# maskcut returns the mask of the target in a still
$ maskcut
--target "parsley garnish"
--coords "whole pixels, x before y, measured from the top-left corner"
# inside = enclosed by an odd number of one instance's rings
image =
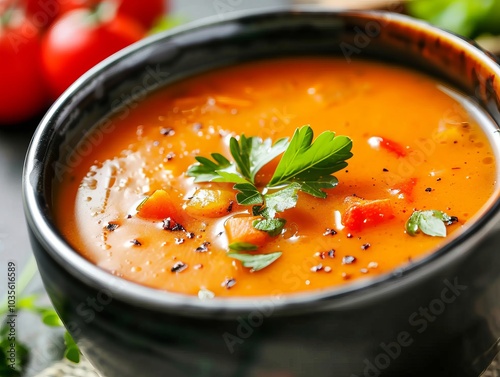
[[[251,243],[245,242],[236,242],[229,245],[229,249],[237,251],[254,251],[258,249],[258,246]]]
[[[253,213],[260,215],[266,220],[274,219],[276,214],[296,206],[298,198],[298,190],[316,197],[326,198],[327,194],[322,190],[334,188],[339,182],[332,174],[348,166],[346,160],[352,157],[351,149],[352,143],[351,139],[345,136],[335,136],[334,132],[328,131],[324,132],[313,141],[313,130],[309,125],[296,130],[290,142],[286,138],[280,139],[273,144],[271,140],[242,135],[238,141],[234,136],[230,140],[230,150],[234,163],[218,153],[210,154],[213,160],[199,156],[195,157],[198,162],[188,168],[187,175],[195,178],[195,182],[220,182],[235,183],[234,189],[238,191],[236,198],[239,204],[254,206]],[[259,170],[278,156],[284,152],[269,183],[261,190],[255,186],[255,177]],[[258,229],[267,231],[272,235],[276,235],[278,229],[283,229],[285,219],[273,222],[257,222],[254,226]]]
[[[425,234],[430,236],[445,237],[447,234],[446,225],[450,225],[459,220],[455,216],[450,216],[444,212],[437,210],[428,210],[424,211],[414,211],[406,223],[406,231],[409,235],[414,236],[420,231]]]
[[[243,266],[247,268],[251,268],[251,272],[258,271],[268,266],[278,259],[282,254],[281,252],[277,252],[266,254],[244,254],[236,253],[230,252],[232,253],[228,253],[229,256],[242,262]]]
[[[289,143],[287,138],[280,139],[273,144],[271,139],[264,139],[242,135],[238,139],[231,137],[229,147],[233,162],[218,153],[211,154],[212,159],[196,156],[197,163],[188,168],[187,175],[193,177],[195,182],[219,182],[234,183],[234,188],[237,192],[236,199],[239,204],[252,206],[252,213],[263,218],[253,223],[254,228],[266,232],[272,236],[278,236],[284,228],[287,220],[276,215],[296,206],[299,191],[320,198],[326,198],[328,194],[323,190],[334,188],[339,182],[332,174],[346,167],[348,159],[352,157],[352,140],[345,136],[337,136],[331,131],[322,132],[313,142],[313,130],[309,125],[296,130]],[[255,255],[231,253],[231,257],[244,261],[243,265],[258,271],[276,260],[282,253],[275,253],[264,255]],[[259,170],[283,153],[269,183],[265,187],[257,188],[255,178]],[[229,249],[238,251],[258,249],[255,245],[230,244]]]

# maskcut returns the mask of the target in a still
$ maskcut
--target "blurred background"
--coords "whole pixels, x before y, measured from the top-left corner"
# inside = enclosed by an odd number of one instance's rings
[[[0,283],[0,358],[0,377],[15,376],[34,376],[55,361],[61,359],[69,347],[64,346],[63,330],[45,294],[32,257],[22,208],[21,191],[21,178],[24,156],[32,134],[44,113],[61,93],[84,72],[111,54],[145,37],[203,17],[216,16],[222,19],[237,11],[293,4],[315,4],[339,8],[376,9],[395,11],[426,20],[440,27],[474,40],[490,52],[500,54],[500,0],[417,0],[395,1],[373,0],[119,0],[0,0],[0,199],[0,281],[6,280],[8,261],[14,261],[17,267],[18,281],[17,288],[19,315],[17,321],[18,350],[15,371],[8,367],[5,356],[7,346],[5,318],[7,283]]]

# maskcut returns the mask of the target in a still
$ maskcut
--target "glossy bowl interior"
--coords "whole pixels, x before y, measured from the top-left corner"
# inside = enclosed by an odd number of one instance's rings
[[[444,281],[459,279],[474,288],[467,291],[461,303],[447,309],[409,354],[415,356],[415,364],[408,355],[395,358],[388,368],[377,368],[398,375],[424,372],[430,376],[451,369],[454,358],[461,357],[458,370],[476,376],[495,352],[500,333],[497,325],[490,325],[498,306],[492,298],[500,285],[495,269],[500,267],[500,257],[492,255],[492,247],[499,237],[500,197],[498,190],[472,224],[434,253],[413,264],[388,274],[321,291],[286,296],[279,300],[268,298],[200,300],[194,297],[159,291],[117,278],[93,265],[76,253],[58,231],[52,220],[52,188],[62,173],[80,162],[72,153],[89,130],[99,125],[105,133],[116,129],[109,115],[135,105],[153,90],[199,73],[254,60],[290,56],[343,56],[347,59],[368,58],[409,66],[436,76],[458,89],[481,107],[494,124],[500,124],[500,69],[491,56],[460,38],[404,16],[381,12],[333,12],[323,9],[293,8],[241,14],[225,20],[205,21],[145,40],[115,55],[82,77],[61,97],[44,118],[35,134],[26,159],[24,178],[25,209],[34,250],[45,285],[58,312],[92,362],[107,376],[154,376],[159,367],[175,376],[192,376],[194,372],[185,365],[187,361],[172,362],[175,353],[170,345],[174,343],[191,356],[202,355],[215,364],[212,376],[236,376],[237,365],[249,366],[245,376],[279,370],[294,376],[329,375],[324,368],[334,368],[340,373],[366,375],[367,360],[373,364],[380,353],[379,344],[397,338],[407,327],[412,313],[439,296]],[[237,328],[238,320],[257,310],[263,313],[270,305],[272,310],[252,342],[247,340],[235,356],[221,340],[230,328]],[[328,350],[312,363],[295,352],[312,335]],[[195,330],[206,338],[206,344],[198,339],[184,345],[164,326],[168,319],[181,331]],[[108,297],[101,310],[94,309],[91,321],[78,310],[88,297]],[[261,347],[273,346],[278,356],[274,359],[248,356],[254,341]],[[330,343],[320,333],[329,330],[344,337],[345,345],[338,341]],[[124,310],[149,322],[136,324],[124,314]],[[286,337],[286,321],[295,326],[296,335]],[[500,165],[500,141],[495,142],[497,164]],[[437,356],[445,362],[441,370],[435,364]],[[148,362],[151,368],[139,369],[138,363]],[[124,334],[132,329],[139,332],[133,336]],[[360,327],[350,333],[347,328],[356,325]],[[462,314],[464,324],[455,323]],[[483,306],[480,314],[477,309],[480,300]],[[89,147],[106,147],[97,143]],[[122,345],[112,339],[122,339]]]

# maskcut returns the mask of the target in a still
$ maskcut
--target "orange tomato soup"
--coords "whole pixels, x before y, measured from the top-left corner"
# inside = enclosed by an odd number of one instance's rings
[[[105,130],[98,128],[82,142],[90,151],[78,166],[65,172],[62,181],[57,183],[55,196],[56,220],[60,230],[73,247],[91,262],[115,275],[150,287],[192,295],[210,291],[216,296],[257,296],[323,289],[390,272],[432,252],[463,227],[484,205],[495,189],[497,175],[494,154],[486,134],[469,113],[436,80],[404,68],[368,61],[348,62],[332,58],[298,58],[255,62],[206,73],[159,90],[140,103],[125,107],[112,117]],[[231,183],[193,183],[185,173],[198,156],[210,157],[210,153],[219,152],[231,160],[228,144],[231,136],[257,136],[275,141],[283,137],[291,138],[295,130],[309,124],[317,136],[328,129],[353,140],[352,154],[346,168],[334,174],[339,180],[338,187],[326,191],[329,197],[321,199],[300,192],[297,206],[279,215],[288,221],[280,236],[261,238],[257,254],[281,251],[281,257],[263,270],[253,271],[228,255],[228,230],[224,225],[230,217],[249,216],[250,207],[237,204]],[[448,237],[433,237],[421,233],[411,237],[405,230],[405,223],[415,209],[445,211],[459,220],[447,227]],[[166,210],[171,221],[139,215],[137,208],[146,197],[167,192]],[[370,203],[380,199],[381,219],[354,218],[355,225],[345,227],[354,204]],[[221,194],[207,211],[189,204],[200,187]],[[259,172],[257,182],[266,182],[276,165],[274,161]]]

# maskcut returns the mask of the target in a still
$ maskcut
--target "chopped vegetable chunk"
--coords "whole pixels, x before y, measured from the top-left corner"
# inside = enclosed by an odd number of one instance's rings
[[[164,190],[156,190],[152,195],[144,200],[137,208],[139,216],[143,218],[150,219],[158,219],[156,220],[164,219],[168,217],[176,217],[176,209],[173,203],[173,200],[168,192]]]
[[[400,198],[402,199],[403,198],[410,202],[413,202],[414,198],[413,199],[413,194],[414,188],[417,183],[418,179],[416,178],[408,178],[410,179],[404,180],[394,185],[390,190],[391,194],[396,195]]]
[[[375,200],[365,200],[354,196],[350,196],[345,199],[345,203],[349,206],[342,216],[342,221],[345,227],[353,231],[358,231],[366,227],[376,225],[394,218],[394,213],[389,199]]]
[[[186,213],[193,217],[207,217],[212,218],[221,217],[230,214],[233,210],[236,204],[235,195],[233,191],[217,189],[198,189],[184,206]]]
[[[225,226],[229,244],[242,243],[247,243],[259,246],[263,245],[271,239],[271,237],[267,232],[256,229],[253,225],[253,221],[258,221],[262,219],[260,216],[236,216],[230,218],[226,221]]]

